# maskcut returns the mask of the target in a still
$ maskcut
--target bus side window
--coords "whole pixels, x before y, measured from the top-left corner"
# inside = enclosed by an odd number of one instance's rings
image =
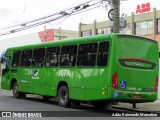
[[[60,47],[49,47],[48,49],[47,47],[46,54],[46,66],[49,66],[47,67],[52,66],[58,66],[59,56]]]
[[[40,48],[38,49],[34,49],[32,61],[32,66],[39,67],[43,66],[44,64],[45,48]]]
[[[13,59],[12,66],[13,67],[19,67],[20,65],[21,55],[21,51],[14,51]]]
[[[24,50],[22,53],[21,66],[26,67],[30,66],[31,65],[32,55],[32,50]]]
[[[78,56],[77,62],[77,66],[95,66],[96,61],[97,47],[97,43],[86,43],[88,44],[83,44],[79,45]]]
[[[9,69],[10,67],[10,57],[6,57],[6,68]]]
[[[2,69],[9,69],[10,67],[10,61],[11,57],[10,56],[6,56],[3,58]]]
[[[100,66],[106,66],[108,61],[109,45],[109,42],[107,41],[103,42],[101,42],[99,46],[98,58],[97,65]]]
[[[61,49],[61,50],[60,65],[63,66],[75,66],[76,58],[77,49],[77,45],[69,45],[67,46],[63,46]]]

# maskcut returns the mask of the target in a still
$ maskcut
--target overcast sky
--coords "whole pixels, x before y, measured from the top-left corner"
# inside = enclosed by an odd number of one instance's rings
[[[42,17],[47,15],[52,14],[65,9],[68,8],[72,7],[85,2],[89,0],[0,0],[0,29],[7,27],[25,22],[31,20]],[[107,13],[110,8],[109,7],[107,11],[103,6],[101,6],[95,9],[84,13],[69,17],[69,18],[57,21],[47,24],[46,25],[48,29],[51,28],[57,28],[61,27],[63,29],[74,30],[78,30],[78,25],[80,22],[85,23],[92,23],[94,19],[95,20],[100,21],[108,20]],[[145,3],[150,2],[151,6],[151,11],[155,6],[155,8],[160,9],[160,0],[123,0],[121,1],[121,5],[120,7],[121,13],[127,14],[129,17],[131,12],[135,12],[136,11],[136,7],[137,5]],[[34,28],[34,29],[27,30],[24,32],[15,33],[14,36],[31,32],[43,30],[43,24],[42,26]],[[0,38],[8,37],[12,35],[8,35],[6,36],[0,36]]]

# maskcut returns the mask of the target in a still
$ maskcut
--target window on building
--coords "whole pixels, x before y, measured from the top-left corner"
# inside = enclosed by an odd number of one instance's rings
[[[60,47],[49,47],[48,49],[47,47],[46,54],[46,66],[58,66],[59,56]]]
[[[44,60],[45,52],[45,48],[38,48],[40,49],[35,49],[33,53],[32,66],[36,67],[40,67],[44,65]]]
[[[99,46],[98,58],[97,65],[100,66],[106,66],[108,61],[109,45],[109,42],[107,41],[103,42],[101,42]]]
[[[160,19],[157,19],[157,34],[160,34]]]
[[[127,23],[125,28],[120,28],[120,33],[132,34],[130,33],[132,33],[131,30],[132,32],[131,27],[131,23]]]
[[[13,60],[12,65],[14,67],[19,67],[20,66],[21,56],[21,51],[15,51],[13,56]]]
[[[77,49],[77,45],[69,45],[67,46],[63,46],[61,49],[61,50],[60,65],[63,66],[71,66],[69,67],[74,66],[75,66],[76,59]]]
[[[97,43],[86,43],[88,44],[83,44],[79,45],[78,55],[77,66],[95,66],[96,59],[97,49]]]
[[[21,66],[26,67],[30,66],[31,65],[32,57],[32,50],[24,50],[22,53]]]
[[[152,34],[153,32],[153,21],[148,21],[148,26],[147,24],[148,28],[148,32],[147,30],[148,34]]]
[[[92,34],[92,30],[87,30],[82,32],[82,37],[89,36],[93,35]]]
[[[141,35],[141,24],[142,23],[139,22],[135,23],[135,28],[134,26],[135,30],[135,34],[137,35]]]
[[[147,21],[143,21],[145,22],[141,22],[141,35],[147,35]]]
[[[146,35],[154,33],[153,32],[153,21],[142,21],[144,22],[139,22],[135,23],[135,34],[138,35]]]
[[[102,34],[102,29],[97,29],[97,34]]]
[[[107,28],[103,28],[97,29],[97,34],[104,34],[111,33],[111,28],[109,27]]]

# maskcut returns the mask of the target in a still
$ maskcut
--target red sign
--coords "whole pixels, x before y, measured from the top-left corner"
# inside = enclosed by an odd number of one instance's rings
[[[144,3],[146,4],[137,5],[136,14],[141,13],[149,12],[151,10],[150,5],[150,3]]]
[[[39,36],[41,40],[41,42],[45,42],[54,41],[54,29],[50,29],[52,30],[46,30],[46,33],[44,31],[38,32]],[[45,36],[45,33],[46,35],[46,40],[44,40]]]

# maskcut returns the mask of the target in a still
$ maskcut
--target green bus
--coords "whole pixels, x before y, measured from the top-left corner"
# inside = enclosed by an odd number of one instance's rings
[[[104,107],[105,105],[114,101],[121,102],[132,102],[136,103],[141,102],[152,102],[157,99],[159,63],[158,58],[159,55],[158,50],[158,45],[157,41],[142,37],[131,35],[112,33],[111,34],[99,35],[68,40],[57,41],[46,43],[10,48],[6,50],[5,59],[2,60],[5,65],[5,68],[2,73],[3,75],[0,88],[13,91],[13,96],[17,98],[26,97],[26,94],[35,94],[42,95],[44,99],[48,99],[52,97],[56,97],[60,106],[64,107],[68,107],[72,105],[79,105],[81,101],[92,103],[96,107]]]

